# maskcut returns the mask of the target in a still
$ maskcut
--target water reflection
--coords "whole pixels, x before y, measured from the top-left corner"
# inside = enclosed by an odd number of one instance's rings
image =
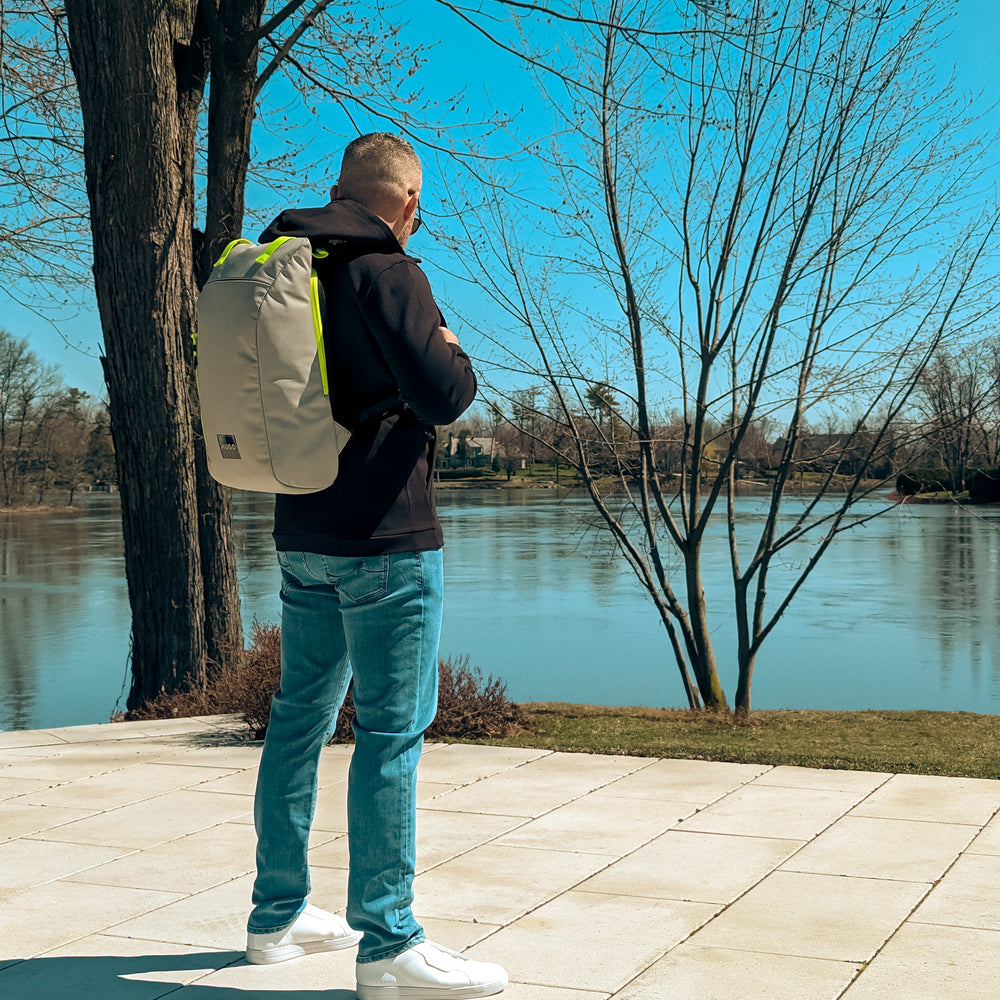
[[[74,510],[49,513],[28,512],[0,515],[0,631],[3,637],[0,673],[0,728],[34,728],[43,717],[47,726],[107,720],[127,670],[129,619],[122,560],[118,497],[100,496],[86,500]]]
[[[991,666],[1000,662],[1000,583],[996,569],[1000,563],[1000,523],[991,517],[971,518],[954,509],[948,509],[941,514],[949,522],[946,532],[925,532],[920,535],[922,572],[918,573],[919,593],[917,598],[926,611],[924,638],[936,643],[943,677],[949,684],[960,683],[967,670],[976,682],[991,678]]]
[[[754,692],[755,707],[932,708],[1000,712],[1000,508],[904,507],[844,536],[830,549],[759,655]],[[550,492],[477,489],[441,491],[441,513],[446,533],[446,609],[441,648],[507,680],[511,696],[519,700],[561,700],[611,704],[677,705],[684,696],[657,613],[620,557],[610,550],[606,535],[592,530],[593,511],[586,497],[564,497]],[[127,680],[129,623],[117,497],[85,497],[73,513],[0,515],[0,728],[37,728],[107,720]],[[270,533],[272,499],[241,494],[233,504],[244,622],[278,620],[278,576]],[[705,547],[705,587],[714,608],[712,621],[724,688],[732,696],[735,680],[730,574],[724,526],[711,529]],[[787,552],[775,570],[770,593],[775,600],[809,554],[804,546]],[[740,500],[741,534],[750,537],[762,515],[761,501],[748,496]]]

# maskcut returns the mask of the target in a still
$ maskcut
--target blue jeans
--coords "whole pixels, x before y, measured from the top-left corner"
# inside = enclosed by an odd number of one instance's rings
[[[311,887],[306,850],[316,802],[318,764],[353,672],[356,740],[348,781],[349,878],[346,918],[353,928],[365,933],[358,952],[359,963],[392,957],[425,939],[411,911],[415,859],[416,771],[424,732],[436,713],[439,641],[443,590],[442,552],[437,550],[366,557],[335,557],[303,552],[278,552],[282,583],[281,683],[272,703],[256,788],[257,874],[248,931],[268,934],[288,926],[303,909]]]

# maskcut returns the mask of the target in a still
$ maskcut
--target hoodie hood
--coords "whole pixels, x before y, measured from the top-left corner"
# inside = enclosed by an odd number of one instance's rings
[[[348,199],[339,199],[319,208],[292,209],[282,212],[261,234],[260,243],[268,243],[281,236],[306,237],[316,246],[333,247],[341,246],[353,256],[370,253],[403,253],[401,246],[387,224],[359,203]]]

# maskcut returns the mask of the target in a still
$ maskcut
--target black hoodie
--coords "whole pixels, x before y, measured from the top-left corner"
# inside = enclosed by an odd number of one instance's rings
[[[332,486],[318,493],[276,496],[274,537],[278,550],[354,556],[433,549],[442,546],[442,530],[433,503],[434,425],[452,423],[470,406],[478,386],[468,357],[461,349],[445,340],[438,327],[446,325],[417,259],[406,256],[388,225],[357,202],[341,199],[321,208],[286,210],[260,235],[263,243],[284,235],[309,237],[315,250],[328,253],[314,261],[326,297],[325,344],[334,417],[353,433],[341,456],[339,476]],[[374,406],[375,416],[364,417]]]

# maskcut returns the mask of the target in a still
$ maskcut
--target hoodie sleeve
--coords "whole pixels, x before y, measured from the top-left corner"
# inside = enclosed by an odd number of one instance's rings
[[[459,347],[446,341],[439,328],[445,324],[426,277],[414,260],[402,258],[382,271],[374,278],[364,301],[368,322],[404,399],[423,422],[430,424],[448,424],[459,418],[472,402],[477,391],[477,381],[469,358]]]

